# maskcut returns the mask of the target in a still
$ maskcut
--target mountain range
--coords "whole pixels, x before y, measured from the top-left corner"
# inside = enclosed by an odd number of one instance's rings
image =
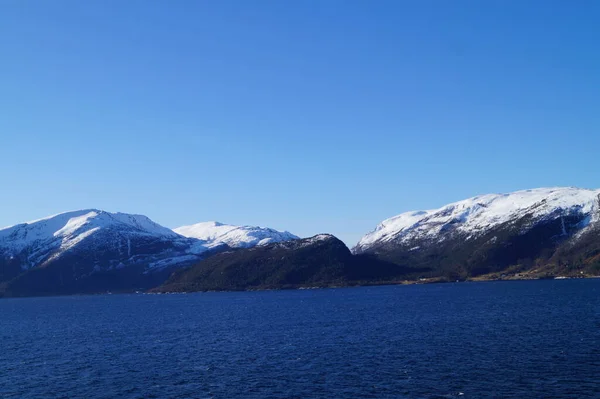
[[[38,220],[0,229],[0,296],[27,296],[107,292],[228,290],[394,283],[404,281],[447,281],[481,279],[539,278],[563,276],[583,277],[600,275],[600,191],[574,188],[541,188],[504,194],[482,195],[431,210],[406,212],[385,220],[368,233],[351,250],[329,233],[302,239],[290,233],[262,227],[228,225],[216,222],[205,222],[172,229],[161,226],[144,216],[90,209],[64,213]]]
[[[182,234],[157,224],[145,216],[120,213],[112,213],[95,209],[88,209],[64,213],[9,227],[0,230],[0,293],[7,295],[44,295],[145,290],[163,282],[176,269],[188,266],[212,254],[238,247],[245,247],[298,238],[289,233],[266,228],[247,226],[230,226],[215,222],[203,223],[178,229]]]

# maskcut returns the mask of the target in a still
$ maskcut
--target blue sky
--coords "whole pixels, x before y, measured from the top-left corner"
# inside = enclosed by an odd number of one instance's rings
[[[593,1],[438,1],[362,0],[236,1],[68,0],[44,1],[12,0],[0,2],[0,184],[0,226],[8,225],[72,209],[92,208],[145,214],[168,228],[207,220],[276,227],[305,236],[323,232],[333,233],[351,245],[383,219],[408,210],[433,208],[474,195],[545,186],[599,187],[600,147],[600,2]]]

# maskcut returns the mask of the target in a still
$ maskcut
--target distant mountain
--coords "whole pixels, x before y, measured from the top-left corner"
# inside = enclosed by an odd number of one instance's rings
[[[397,265],[379,260],[369,256],[356,256],[338,239],[326,233],[314,237],[222,252],[201,261],[192,267],[175,272],[165,284],[153,290],[159,292],[205,291],[216,290],[241,290],[333,286],[380,283],[393,281],[398,275],[405,275],[407,271]]]
[[[429,269],[428,276],[445,276],[449,278],[471,278],[491,274],[544,276],[563,275],[591,275],[600,274],[600,210],[599,202],[600,190],[590,190],[574,188],[542,188],[503,194],[492,194],[479,196],[447,205],[435,210],[407,212],[383,221],[374,230],[363,237],[353,249],[354,254],[370,254],[402,266]]]
[[[250,226],[234,226],[212,221],[181,227],[174,229],[175,232],[183,236],[202,240],[219,244],[226,244],[233,248],[245,248],[272,243],[297,239],[300,238],[288,232],[281,232],[274,229]]]
[[[145,216],[109,212],[92,209],[64,213],[39,220],[21,224],[0,230],[0,283],[6,295],[38,295],[97,292],[109,290],[122,290],[143,289],[159,283],[166,278],[173,268],[188,265],[201,259],[209,253],[229,248],[225,245],[187,238],[155,223]]]
[[[120,213],[113,213],[95,209],[86,209],[56,215],[34,221],[0,229],[0,295],[11,296],[46,295],[143,290],[160,285],[177,269],[189,266],[210,255],[234,248],[258,246],[270,243],[297,239],[296,235],[267,228],[226,225],[214,222],[201,223],[172,230],[159,225],[145,216]]]
[[[482,195],[431,210],[404,213],[384,221],[362,238],[351,252],[338,238],[325,234],[302,240],[292,234],[267,228],[227,225],[215,222],[200,223],[171,230],[161,226],[144,216],[89,209],[69,212],[22,224],[0,229],[0,296],[29,296],[145,290],[160,286],[159,291],[231,290],[387,283],[403,280],[435,281],[473,279],[530,278],[561,276],[600,276],[600,191],[574,188],[541,188],[504,194]]]

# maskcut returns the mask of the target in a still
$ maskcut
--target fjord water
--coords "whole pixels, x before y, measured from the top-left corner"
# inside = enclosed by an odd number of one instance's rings
[[[0,398],[454,398],[600,398],[600,279],[577,280],[467,283],[312,290],[162,295],[116,295],[7,299],[0,300]]]

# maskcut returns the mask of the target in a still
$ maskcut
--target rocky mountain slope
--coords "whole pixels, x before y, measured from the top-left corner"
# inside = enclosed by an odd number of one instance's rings
[[[406,270],[394,264],[363,255],[353,255],[343,242],[331,235],[324,234],[309,238],[223,252],[207,258],[190,268],[181,270],[173,274],[166,283],[153,291],[160,292],[266,289],[345,285],[390,282],[398,276],[406,274]]]
[[[374,230],[363,237],[353,249],[355,254],[370,254],[403,266],[429,269],[428,276],[446,276],[450,278],[471,278],[492,273],[506,274],[533,273],[540,275],[578,275],[599,274],[598,255],[600,248],[600,209],[599,202],[600,190],[590,190],[574,188],[541,188],[510,193],[484,195],[450,204],[434,210],[407,212],[383,221]]]
[[[246,248],[258,245],[265,245],[271,243],[298,239],[298,237],[288,232],[281,232],[270,228],[266,228],[250,226],[236,226],[212,221],[194,224],[189,226],[184,226],[174,229],[175,232],[185,237],[189,237],[211,242],[223,243],[233,248]]]

